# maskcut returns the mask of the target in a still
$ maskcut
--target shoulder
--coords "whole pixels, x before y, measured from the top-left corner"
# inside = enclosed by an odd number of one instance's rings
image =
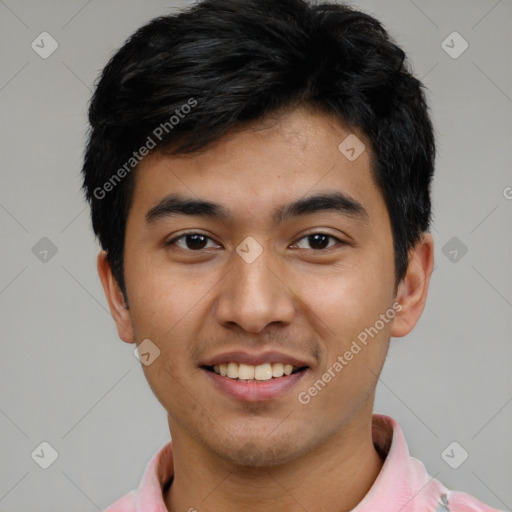
[[[136,492],[137,491],[133,490],[128,493],[119,499],[103,511],[105,512],[135,512]]]
[[[449,491],[444,495],[443,495],[436,509],[436,512],[503,512],[495,508],[488,506],[472,496],[464,492],[454,491]]]

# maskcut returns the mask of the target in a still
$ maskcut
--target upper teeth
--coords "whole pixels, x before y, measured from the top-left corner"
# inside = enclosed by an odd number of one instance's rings
[[[259,380],[268,380],[274,377],[280,377],[284,375],[290,375],[296,367],[290,364],[274,363],[267,363],[255,366],[241,363],[231,362],[212,366],[213,367],[214,372],[223,376],[234,379],[248,380],[252,379]]]

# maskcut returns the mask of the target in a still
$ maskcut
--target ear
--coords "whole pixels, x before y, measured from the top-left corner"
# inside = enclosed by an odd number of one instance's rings
[[[108,302],[111,314],[116,324],[119,337],[127,343],[135,343],[129,311],[127,307],[121,290],[112,272],[110,264],[108,260],[106,251],[102,251],[98,254],[97,263],[97,267],[99,276]]]
[[[399,284],[395,301],[401,305],[401,309],[398,309],[391,328],[391,336],[396,337],[402,337],[409,333],[414,327],[418,321],[424,309],[427,297],[430,278],[433,271],[434,261],[434,244],[432,235],[428,232],[424,232],[421,239],[409,253],[409,261],[407,271],[403,279]]]

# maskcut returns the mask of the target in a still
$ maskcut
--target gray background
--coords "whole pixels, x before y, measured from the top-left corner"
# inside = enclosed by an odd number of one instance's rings
[[[54,1],[0,0],[0,118],[2,122],[0,154],[0,215],[1,237],[0,300],[2,342],[0,346],[0,511],[93,511],[102,509],[138,485],[143,469],[156,450],[169,439],[165,412],[153,396],[130,346],[119,341],[95,269],[96,245],[80,190],[80,167],[86,131],[86,108],[94,81],[109,57],[136,28],[155,16],[174,11],[180,3],[161,0]],[[405,338],[394,340],[378,389],[376,411],[392,415],[403,427],[412,454],[422,460],[430,473],[450,487],[463,490],[499,509],[512,510],[512,411],[512,270],[512,188],[511,155],[512,72],[510,63],[512,6],[511,0],[367,1],[354,4],[380,18],[411,58],[415,72],[426,84],[438,141],[437,173],[433,193],[435,221],[436,261],[427,308],[415,331]],[[30,46],[43,30],[49,32],[60,46],[48,59],[42,59]],[[42,469],[30,456],[43,440],[58,452],[58,459],[47,469]],[[470,44],[457,59],[449,55],[440,44],[455,30]],[[450,452],[452,464],[461,460],[463,447],[470,458],[453,470],[440,455],[453,440],[461,445]],[[461,40],[448,41],[453,51],[461,50]],[[58,252],[42,252],[48,245],[48,237]]]

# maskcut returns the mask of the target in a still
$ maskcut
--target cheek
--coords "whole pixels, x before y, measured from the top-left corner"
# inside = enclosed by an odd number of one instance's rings
[[[394,283],[394,265],[392,254],[390,258],[383,250],[380,257],[378,253],[369,250],[363,251],[351,258],[350,262],[332,266],[327,273],[321,275],[312,272],[307,274],[300,284],[305,303],[310,304],[316,314],[331,327],[331,333],[343,336],[356,335],[358,331],[373,324],[392,304]]]
[[[381,244],[379,252],[369,249],[360,251],[357,257],[350,258],[350,263],[331,268],[328,274],[321,276],[311,273],[302,281],[301,288],[305,304],[311,306],[310,323],[314,323],[322,345],[322,357],[320,373],[327,371],[342,356],[343,369],[337,372],[335,381],[343,385],[345,391],[350,390],[358,393],[373,383],[385,359],[389,341],[391,324],[395,313],[392,309],[394,281],[394,262],[391,247],[387,250]],[[335,383],[331,390],[339,389]]]
[[[328,418],[327,423],[333,425],[354,413],[372,394],[386,357],[389,344],[391,322],[394,315],[387,313],[392,305],[390,300],[389,287],[371,280],[367,283],[362,276],[353,275],[349,278],[331,278],[328,291],[324,290],[322,301],[317,301],[314,313],[322,347],[320,351],[321,359],[309,388],[300,389],[312,400],[309,407],[316,411],[319,417]]]
[[[184,318],[198,300],[198,284],[189,278],[187,271],[178,271],[148,255],[141,254],[136,257],[127,258],[125,270],[128,297],[130,305],[132,322],[136,331],[141,336],[149,337],[164,334],[169,331]]]
[[[329,336],[325,341],[325,351],[328,367],[341,356],[344,360],[343,374],[358,372],[357,368],[368,368],[377,371],[386,354],[390,331],[392,317],[389,313],[391,305],[386,294],[379,294],[358,285],[357,289],[349,288],[335,297],[331,296],[331,301],[326,302],[322,313],[322,319],[329,327]]]

